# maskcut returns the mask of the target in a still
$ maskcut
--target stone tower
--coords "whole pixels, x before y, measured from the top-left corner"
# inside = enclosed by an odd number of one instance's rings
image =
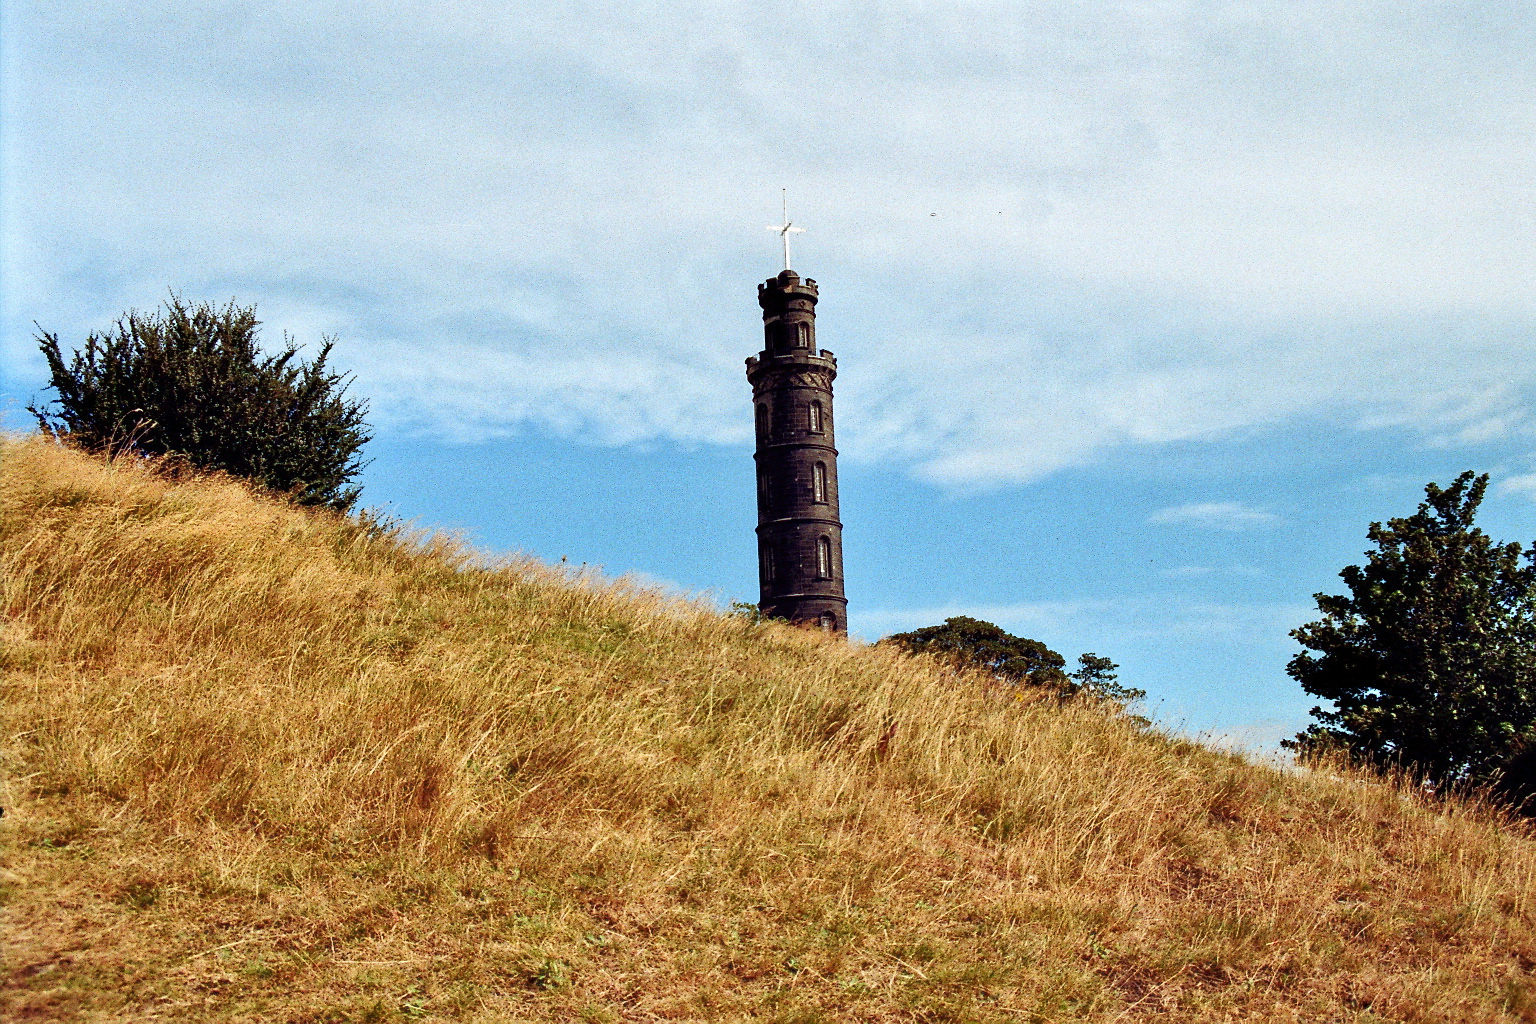
[[[832,397],[837,362],[831,352],[817,349],[815,327],[816,282],[787,269],[758,287],[765,329],[764,351],[746,361],[755,404],[760,610],[763,615],[843,633],[847,628]]]

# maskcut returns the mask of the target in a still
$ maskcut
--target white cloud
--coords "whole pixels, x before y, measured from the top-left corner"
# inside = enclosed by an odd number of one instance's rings
[[[1124,6],[968,4],[941,13],[926,5],[618,6],[536,11],[479,3],[328,6],[276,16],[255,5],[54,4],[8,16],[0,136],[5,375],[38,380],[30,321],[74,337],[175,288],[258,301],[274,329],[335,330],[382,420],[460,436],[544,428],[599,442],[739,443],[747,436],[741,360],[757,345],[753,281],[772,272],[777,187],[791,186],[794,218],[810,226],[798,260],[824,283],[822,341],[842,357],[840,441],[850,459],[897,461],[926,479],[961,488],[1024,481],[1123,447],[1197,439],[1314,414],[1366,428],[1405,427],[1454,445],[1521,436],[1532,429],[1536,196],[1534,12],[1522,6],[1297,3],[1274,15],[1248,4],[1165,1]]]
[[[1536,473],[1509,476],[1498,483],[1498,489],[1503,492],[1519,494],[1536,500]]]
[[[1153,512],[1148,518],[1149,523],[1169,525],[1189,525],[1198,527],[1232,531],[1237,531],[1275,524],[1279,518],[1271,512],[1235,502],[1203,502],[1167,507]]]

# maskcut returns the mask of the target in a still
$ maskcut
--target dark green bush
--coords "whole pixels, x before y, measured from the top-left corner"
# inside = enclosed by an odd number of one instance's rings
[[[180,457],[194,467],[246,477],[303,504],[349,510],[361,491],[349,483],[362,467],[358,452],[370,438],[365,425],[366,404],[347,398],[348,378],[326,367],[334,341],[326,338],[313,363],[299,359],[297,346],[285,336],[282,351],[264,355],[256,344],[259,326],[254,307],[199,305],[190,308],[174,294],[161,312],[128,312],[108,331],[93,334],[65,361],[57,335],[41,332],[37,339],[47,360],[56,399],[41,408],[29,406],[43,429],[81,448],[108,453]]]

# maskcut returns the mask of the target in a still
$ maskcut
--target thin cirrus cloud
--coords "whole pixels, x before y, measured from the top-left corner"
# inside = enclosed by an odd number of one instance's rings
[[[593,443],[745,444],[740,360],[757,346],[753,281],[775,271],[773,241],[762,230],[787,184],[805,235],[797,262],[823,282],[822,343],[840,355],[840,441],[849,459],[887,462],[946,487],[989,487],[1025,481],[1117,451],[1326,415],[1348,429],[1402,428],[1447,445],[1523,436],[1532,429],[1536,258],[1535,127],[1536,13],[1522,5],[1293,4],[1274,14],[1240,3],[968,5],[945,12],[914,3],[733,8],[669,4],[534,12],[478,3],[327,6],[279,17],[258,5],[62,3],[8,15],[4,67],[3,319],[0,346],[7,378],[39,379],[31,321],[73,337],[176,289],[258,302],[270,325],[309,342],[333,330],[383,426],[462,438],[543,429]]]
[[[1148,522],[1161,525],[1183,525],[1228,531],[1239,531],[1274,525],[1280,520],[1274,513],[1237,502],[1204,502],[1185,504],[1163,508],[1152,513],[1148,518]]]
[[[1519,474],[1504,478],[1498,485],[1498,490],[1507,493],[1519,494],[1536,502],[1536,472],[1527,474]]]

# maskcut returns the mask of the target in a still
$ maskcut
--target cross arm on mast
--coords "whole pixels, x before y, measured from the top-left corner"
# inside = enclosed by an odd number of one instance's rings
[[[766,229],[780,234],[783,242],[784,270],[791,270],[790,255],[790,243],[789,236],[793,233],[804,233],[806,229],[794,226],[787,216],[787,190],[786,188],[783,205],[783,224],[776,226],[768,226]]]

